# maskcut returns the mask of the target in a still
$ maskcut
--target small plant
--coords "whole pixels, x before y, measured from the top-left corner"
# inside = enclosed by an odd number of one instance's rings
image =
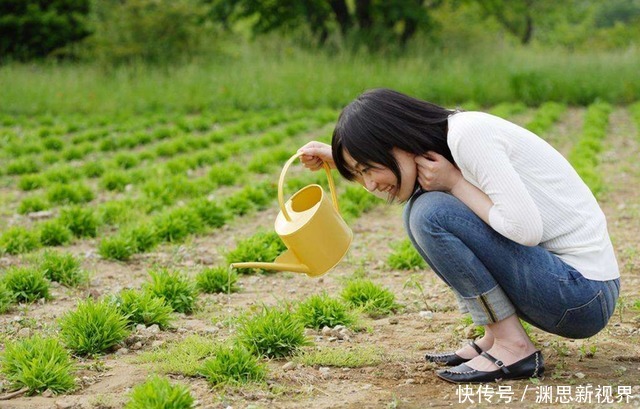
[[[200,370],[204,359],[211,357],[217,346],[211,338],[195,334],[192,334],[178,340],[165,344],[161,347],[143,353],[136,358],[136,362],[152,364],[154,369],[162,373],[180,374],[187,376],[196,376]]]
[[[239,289],[236,286],[238,278],[237,272],[229,268],[221,267],[215,267],[211,268],[205,268],[197,274],[196,279],[197,288],[204,293],[226,293],[235,292]]]
[[[91,189],[85,185],[81,184],[70,185],[57,183],[52,185],[47,192],[47,197],[50,202],[54,204],[78,204],[90,202],[95,197]]]
[[[51,251],[45,251],[39,263],[38,267],[44,274],[47,279],[58,282],[68,287],[75,287],[88,282],[88,275],[81,269],[80,260],[76,258],[70,253],[62,253]]]
[[[208,227],[217,228],[223,226],[230,219],[230,215],[226,209],[220,206],[213,201],[208,201],[207,198],[196,201],[193,205],[199,217]]]
[[[127,185],[131,183],[131,178],[126,172],[118,170],[112,170],[114,171],[109,171],[103,174],[100,183],[103,188],[109,191],[114,191],[123,192]]]
[[[100,206],[98,212],[100,221],[104,224],[112,226],[118,225],[131,220],[131,211],[133,204],[125,201],[109,201]]]
[[[213,357],[208,359],[204,362],[200,371],[202,376],[213,386],[224,384],[243,384],[251,382],[258,382],[264,380],[266,373],[266,367],[254,356],[244,346],[236,344],[237,345],[220,345],[214,350]]]
[[[229,164],[231,165],[216,165],[212,166],[208,174],[209,180],[213,183],[213,187],[224,186],[230,186],[236,184],[237,180],[243,175],[244,171],[239,165]]]
[[[194,399],[191,395],[187,386],[183,385],[171,385],[168,379],[160,377],[156,375],[144,383],[135,387],[130,394],[130,399],[124,409],[189,409],[194,408]]]
[[[7,312],[15,301],[15,297],[13,293],[6,285],[3,281],[0,281],[0,314]]]
[[[405,270],[422,269],[426,268],[426,263],[414,247],[409,239],[406,239],[400,242],[392,244],[391,246],[394,251],[390,253],[387,259],[387,263],[391,269]]]
[[[193,311],[197,295],[195,285],[188,278],[178,271],[169,271],[164,269],[150,271],[151,281],[145,285],[145,290],[159,297],[163,298],[174,311],[184,313],[189,313]]]
[[[473,339],[482,338],[485,334],[485,330],[484,326],[475,326],[472,318],[470,315],[466,315],[461,318],[461,323],[466,327],[471,326],[469,325],[474,325],[473,330],[473,333],[471,334]]]
[[[105,171],[105,167],[103,163],[99,161],[87,161],[82,166],[82,171],[86,177],[91,178],[95,178],[99,177],[103,175]]]
[[[163,329],[168,327],[173,319],[172,315],[173,309],[167,304],[163,298],[156,297],[154,294],[148,292],[135,290],[123,290],[117,298],[116,303],[120,311],[127,319],[130,325],[143,324],[146,326],[156,324]]]
[[[44,178],[38,174],[33,174],[29,175],[25,175],[21,177],[18,183],[18,188],[24,191],[29,191],[37,189],[41,187],[45,184]]]
[[[236,249],[231,251],[226,254],[226,260],[228,264],[250,260],[251,261],[257,261],[272,262],[281,253],[287,249],[277,234],[272,231],[267,232],[259,232],[247,239],[238,242]],[[251,274],[255,269],[247,268],[239,268],[238,271],[241,274]],[[267,270],[257,269],[257,271],[263,272],[267,272]]]
[[[139,159],[136,155],[123,152],[121,152],[116,155],[114,159],[117,166],[122,169],[129,169],[134,167],[139,164]]]
[[[425,292],[424,287],[421,282],[422,278],[420,274],[412,274],[405,282],[403,285],[403,289],[408,288],[412,288],[417,289],[419,293],[426,310],[433,310],[429,305],[427,296]]]
[[[588,347],[584,344],[579,347],[579,360],[581,360],[584,358],[594,358],[595,354],[597,351],[597,345],[593,344]]]
[[[44,222],[40,225],[39,230],[40,243],[45,246],[58,246],[66,244],[71,241],[72,235],[71,231],[63,224],[58,220],[52,220]]]
[[[177,208],[161,214],[154,219],[154,226],[158,236],[162,241],[173,242],[179,242],[183,240],[190,234],[200,231],[202,227],[202,222],[195,210],[187,208]]]
[[[60,220],[76,237],[96,237],[98,225],[98,221],[92,208],[85,208],[78,206],[71,206],[73,207],[66,208],[61,211]]]
[[[18,214],[26,214],[40,211],[48,209],[50,206],[46,199],[42,197],[38,196],[30,196],[24,198],[20,203],[18,210]]]
[[[28,394],[38,394],[48,390],[56,394],[61,394],[72,390],[76,387],[73,372],[73,365],[68,353],[56,338],[44,338],[38,335],[16,341],[10,341],[6,343],[4,352],[1,359],[1,371],[14,388],[28,388]]]
[[[10,267],[3,278],[3,281],[9,291],[13,293],[15,299],[19,302],[32,302],[42,298],[49,299],[49,283],[46,279],[43,273],[34,268],[26,267]]]
[[[345,368],[353,368],[369,366],[375,366],[381,363],[384,356],[383,351],[378,347],[368,346],[345,349],[337,347],[327,347],[308,349],[302,351],[294,357],[294,361],[309,366],[329,366]]]
[[[381,287],[369,280],[365,279],[356,279],[348,283],[345,287],[342,293],[342,298],[353,306],[361,308],[370,315],[376,317],[388,315],[397,308],[394,294],[388,290]]]
[[[305,327],[319,329],[328,326],[332,328],[338,325],[350,326],[356,321],[356,317],[342,301],[330,297],[325,293],[318,295],[313,295],[299,304],[296,313],[299,318]]]
[[[127,325],[127,320],[119,311],[116,305],[104,300],[96,301],[90,298],[78,304],[76,310],[68,312],[60,319],[60,335],[67,347],[80,356],[94,355],[106,352],[124,340],[128,334]]]
[[[304,327],[294,314],[294,313],[287,309],[279,309],[267,307],[263,307],[262,311],[257,314],[253,317],[243,322],[239,331],[239,341],[254,353],[271,358],[277,358],[290,355],[301,347],[309,344],[304,333]]]
[[[37,234],[20,226],[13,226],[6,230],[0,237],[0,250],[9,254],[20,254],[29,252],[37,249],[40,245],[39,238]]]
[[[108,237],[102,240],[99,245],[98,252],[104,259],[123,261],[127,261],[135,252],[136,245],[132,242],[130,237],[123,237],[117,234],[116,236]]]
[[[160,240],[159,239],[155,226],[147,223],[143,223],[135,226],[124,233],[129,239],[133,246],[134,252],[139,253],[148,251],[154,248]]]

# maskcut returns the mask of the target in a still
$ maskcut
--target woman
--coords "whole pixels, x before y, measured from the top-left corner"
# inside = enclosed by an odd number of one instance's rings
[[[406,231],[416,249],[435,272],[455,293],[462,312],[469,312],[475,324],[486,328],[484,337],[451,353],[425,355],[427,360],[454,367],[438,371],[436,375],[450,382],[468,383],[541,377],[544,371],[543,358],[523,329],[519,318],[545,331],[569,338],[584,338],[592,336],[604,328],[614,311],[620,285],[618,266],[607,230],[605,217],[589,189],[562,155],[536,135],[510,122],[485,113],[452,111],[388,89],[375,89],[362,94],[342,111],[334,131],[331,146],[313,141],[301,148],[303,165],[313,170],[320,169],[322,161],[327,162],[347,179],[361,183],[370,192],[387,195],[390,201],[406,203],[403,217]]]

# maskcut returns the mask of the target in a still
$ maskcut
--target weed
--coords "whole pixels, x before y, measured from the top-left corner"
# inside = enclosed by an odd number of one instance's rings
[[[197,213],[194,209],[185,208],[177,208],[163,213],[156,217],[153,222],[155,228],[158,236],[162,241],[173,242],[179,242],[183,240],[190,234],[195,233],[200,231],[202,227],[202,222]]]
[[[98,217],[101,223],[112,226],[121,224],[131,220],[132,218],[132,214],[131,210],[133,204],[125,201],[109,201],[100,206],[98,213]]]
[[[243,216],[251,213],[255,211],[256,205],[250,201],[248,201],[245,195],[239,194],[235,194],[225,199],[224,203],[224,207],[234,216]]]
[[[278,309],[271,307],[263,307],[262,311],[251,318],[244,321],[240,327],[238,340],[254,353],[272,358],[277,358],[287,356],[293,353],[301,347],[309,343],[304,334],[304,328],[302,324],[292,312],[288,309]]]
[[[272,262],[281,253],[287,249],[276,233],[272,231],[267,232],[263,231],[255,234],[249,238],[238,242],[236,249],[231,251],[226,254],[226,260],[228,264],[245,261]],[[241,274],[251,274],[255,269],[248,268],[239,268],[238,271]],[[256,269],[258,272],[268,272],[268,270]]]
[[[200,218],[206,225],[213,228],[217,228],[223,226],[230,219],[230,215],[228,211],[214,202],[205,198],[195,201],[192,205]]]
[[[194,283],[179,271],[169,271],[165,269],[159,269],[150,271],[151,282],[146,283],[145,290],[150,292],[156,296],[163,298],[174,311],[184,313],[189,313],[193,311],[197,295]]]
[[[78,204],[90,202],[95,197],[92,191],[88,186],[78,183],[79,184],[70,185],[57,183],[50,186],[47,192],[48,201],[54,204]]]
[[[398,307],[396,303],[394,294],[388,290],[377,285],[370,280],[364,279],[358,279],[349,282],[345,287],[341,295],[343,299],[353,306],[362,308],[366,312],[373,317],[378,317],[387,315],[393,311]]]
[[[229,268],[221,267],[215,267],[211,268],[206,268],[199,272],[196,277],[197,288],[204,293],[229,293],[238,291],[238,287],[236,285],[238,278],[237,272]]]
[[[391,244],[391,246],[394,251],[390,253],[387,259],[387,264],[393,269],[405,270],[422,269],[426,268],[426,263],[414,247],[409,239],[405,239],[400,242]]]
[[[584,344],[579,347],[579,358],[580,362],[583,358],[594,358],[595,354],[597,350],[597,346],[596,344],[592,344],[588,347]]]
[[[356,317],[342,301],[338,299],[332,298],[325,293],[318,295],[313,295],[303,301],[298,305],[296,313],[299,318],[305,327],[319,329],[328,326],[332,328],[338,325],[350,326],[356,321]]]
[[[190,409],[194,408],[194,399],[191,395],[187,386],[178,384],[172,386],[168,379],[156,375],[151,377],[148,381],[135,387],[130,394],[130,399],[124,407],[126,409]]]
[[[38,174],[33,174],[27,175],[21,177],[18,183],[19,188],[24,191],[29,191],[37,189],[43,186],[45,182],[43,177]]]
[[[204,362],[199,373],[204,376],[211,385],[215,386],[223,384],[242,384],[252,382],[259,382],[264,380],[267,371],[265,365],[259,361],[259,359],[251,354],[244,346],[236,344],[237,345],[218,345],[213,352],[213,356]]]
[[[138,324],[143,324],[146,326],[156,324],[163,329],[167,328],[170,324],[173,318],[172,314],[173,310],[165,301],[163,298],[160,298],[149,292],[134,290],[123,290],[116,299],[116,303],[121,313],[126,316],[131,326]]]
[[[18,210],[18,214],[26,214],[40,211],[45,210],[49,208],[49,204],[46,199],[40,196],[30,196],[24,198],[20,203]]]
[[[134,167],[139,164],[139,159],[136,155],[123,152],[121,152],[116,155],[114,159],[117,166],[122,169],[129,169]]]
[[[147,223],[142,223],[133,227],[129,230],[125,231],[124,235],[128,237],[133,246],[134,252],[139,253],[148,251],[154,248],[159,243],[160,239],[154,226]]]
[[[56,394],[67,393],[76,387],[73,372],[73,365],[68,353],[56,338],[43,338],[39,334],[31,337],[17,341],[11,341],[6,343],[2,359],[1,371],[14,388],[28,387],[28,394],[38,394],[43,392],[47,389]]]
[[[309,366],[328,366],[348,368],[352,368],[376,366],[382,362],[384,356],[384,352],[381,348],[373,346],[357,346],[348,349],[336,347],[323,347],[303,350],[294,357],[294,361]]]
[[[10,267],[4,276],[3,281],[6,286],[13,294],[16,300],[20,302],[32,302],[42,298],[49,299],[49,283],[42,272],[34,268],[26,267]]]
[[[105,300],[94,301],[92,297],[80,302],[75,310],[67,312],[60,320],[60,335],[67,347],[79,355],[94,355],[106,352],[124,340],[128,334],[127,326],[128,322],[115,305]]]
[[[13,292],[9,289],[3,281],[0,281],[0,314],[7,312],[15,301],[15,297]]]
[[[58,246],[66,244],[71,241],[72,235],[71,231],[59,220],[50,220],[39,225],[39,231],[40,243],[45,246]]]
[[[100,185],[105,189],[109,191],[113,191],[124,192],[127,185],[131,183],[131,179],[128,173],[118,170],[112,170],[104,173],[101,178]]]
[[[99,245],[98,250],[99,255],[105,259],[123,261],[127,261],[135,252],[136,245],[131,240],[129,237],[124,237],[120,235],[115,235],[117,236],[108,237],[102,240]]]
[[[71,181],[80,178],[81,174],[77,169],[71,166],[67,165],[59,165],[48,169],[44,175],[47,181],[55,183],[67,184]]]
[[[73,207],[66,208],[61,211],[60,219],[65,226],[77,237],[96,237],[97,233],[98,221],[92,208],[84,208],[80,206],[71,206]]]
[[[25,174],[36,173],[40,170],[36,162],[28,158],[21,158],[8,162],[6,169],[6,175],[21,175]]]
[[[187,376],[193,376],[197,375],[202,365],[203,360],[212,356],[216,348],[214,341],[210,338],[199,335],[193,334],[182,339],[168,343],[157,349],[151,351],[145,352],[136,358],[136,362],[153,364],[155,369],[162,373],[181,374]]]
[[[412,274],[405,282],[403,285],[403,289],[408,288],[413,288],[419,291],[422,300],[427,311],[428,310],[432,310],[427,300],[427,296],[425,292],[424,287],[422,284],[422,278],[421,274]]]
[[[239,165],[233,164],[227,165],[215,165],[210,168],[208,175],[209,180],[212,182],[214,188],[220,186],[230,186],[236,184],[239,178],[243,176],[244,170]]]
[[[84,175],[89,178],[95,178],[100,177],[104,174],[105,170],[105,165],[100,161],[97,160],[93,161],[88,161],[83,164],[81,170]]]
[[[62,253],[51,251],[45,251],[38,265],[38,267],[49,280],[58,282],[63,285],[70,287],[75,287],[88,282],[88,274],[81,269],[80,260],[76,258],[70,253]]]

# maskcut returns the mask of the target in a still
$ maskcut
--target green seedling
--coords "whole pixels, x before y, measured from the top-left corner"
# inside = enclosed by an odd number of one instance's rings
[[[125,201],[111,201],[105,203],[99,207],[98,213],[100,222],[106,225],[115,226],[125,223],[132,220],[132,211],[133,203]]]
[[[161,347],[150,351],[145,352],[136,358],[136,362],[149,364],[153,365],[153,369],[163,373],[180,374],[186,376],[197,376],[204,360],[212,356],[217,346],[211,338],[193,334],[166,344]]]
[[[170,210],[159,215],[153,220],[154,227],[160,240],[170,242],[181,242],[189,235],[201,231],[202,227],[202,221],[199,217],[195,209],[183,207]]]
[[[66,208],[61,211],[60,218],[61,222],[77,237],[96,237],[98,226],[98,220],[94,213],[93,209],[79,206],[71,206],[73,207]]]
[[[207,293],[229,293],[238,291],[236,284],[238,280],[238,275],[236,271],[229,268],[221,267],[213,267],[211,268],[205,268],[197,274],[196,279],[197,288],[202,292]]]
[[[40,243],[45,246],[59,246],[64,245],[70,242],[72,238],[72,232],[59,220],[50,220],[39,225],[39,233]]]
[[[582,344],[579,348],[579,360],[581,360],[584,358],[594,358],[595,355],[597,350],[597,346],[596,344],[592,344],[589,346]]]
[[[130,399],[124,407],[126,409],[191,409],[195,407],[194,400],[187,386],[179,384],[171,385],[168,379],[155,375],[144,383],[135,387],[129,395]]]
[[[361,308],[365,312],[374,317],[378,317],[385,316],[396,310],[398,306],[395,301],[395,297],[393,293],[388,290],[377,285],[370,280],[366,279],[356,279],[348,283],[343,290],[341,295],[344,300],[355,307]]]
[[[80,204],[90,202],[94,197],[92,190],[87,186],[78,183],[73,185],[61,184],[57,183],[50,186],[47,192],[47,199],[54,204]]]
[[[40,211],[47,210],[50,206],[47,200],[40,196],[31,196],[29,197],[25,197],[20,203],[18,210],[18,214],[26,214]]]
[[[132,227],[124,232],[124,236],[129,238],[129,240],[132,244],[135,253],[142,253],[153,249],[160,242],[160,238],[156,230],[155,226],[148,223],[142,223]]]
[[[244,346],[236,344],[237,345],[219,345],[213,352],[213,356],[205,361],[200,370],[200,374],[206,378],[209,383],[213,386],[228,384],[240,385],[252,382],[259,382],[264,380],[267,372],[266,366],[248,350]]]
[[[64,143],[62,139],[55,137],[48,137],[42,141],[43,146],[48,150],[57,151],[61,151],[64,147]]]
[[[140,160],[136,155],[128,153],[121,152],[116,155],[114,159],[117,166],[122,169],[129,169],[134,167],[138,165]]]
[[[309,344],[304,333],[304,327],[294,314],[288,309],[279,309],[271,307],[263,307],[262,311],[242,323],[239,331],[238,340],[250,350],[256,354],[272,358],[278,358],[290,355],[302,347]]]
[[[246,172],[243,168],[238,165],[234,164],[230,164],[226,165],[215,165],[211,167],[208,173],[208,177],[214,188],[220,186],[231,186],[235,184],[242,176]]]
[[[46,278],[59,283],[68,287],[77,287],[88,282],[89,278],[87,273],[81,269],[81,261],[75,257],[70,253],[61,253],[53,251],[45,251],[38,263],[38,269],[43,272]]]
[[[246,194],[236,194],[229,197],[224,200],[224,206],[232,215],[237,216],[244,216],[253,213],[257,208],[255,204],[247,199]]]
[[[417,251],[409,239],[406,239],[391,245],[391,246],[394,251],[390,253],[386,260],[390,268],[400,270],[409,270],[422,269],[426,268],[427,264]]]
[[[33,174],[27,175],[21,177],[18,183],[19,188],[24,191],[29,191],[37,189],[43,187],[45,183],[44,176],[37,174]]]
[[[121,314],[116,305],[104,300],[95,301],[89,298],[80,302],[75,310],[67,312],[60,320],[60,335],[66,346],[76,354],[83,356],[91,356],[107,352],[126,338],[129,333],[127,329],[128,323],[126,317]]]
[[[20,254],[29,252],[37,249],[40,245],[38,234],[28,230],[20,226],[13,226],[6,230],[0,237],[0,251],[10,254]]]
[[[96,178],[101,177],[104,173],[106,169],[104,163],[98,160],[90,161],[86,162],[82,165],[81,170],[84,175],[89,178]]]
[[[38,335],[16,341],[10,341],[5,344],[5,349],[0,360],[1,364],[1,371],[14,389],[27,388],[30,395],[43,393],[46,389],[56,394],[60,394],[72,391],[76,386],[72,362],[67,351],[63,347],[56,338],[44,338]]]
[[[348,349],[337,347],[332,347],[308,348],[303,350],[294,357],[294,361],[311,367],[324,366],[328,366],[344,368],[349,368],[370,367],[379,365],[383,361],[384,353],[382,349],[374,346],[358,346]]]
[[[6,170],[6,175],[21,175],[39,172],[39,168],[35,161],[34,161],[29,158],[21,158],[10,161],[7,165]]]
[[[247,239],[238,242],[236,249],[227,253],[225,257],[228,264],[247,261],[264,262],[273,262],[277,256],[287,249],[277,234],[273,231],[265,232],[258,232],[258,233]],[[268,270],[261,269],[239,268],[237,273],[244,274],[249,274],[255,271],[264,272],[268,272]]]
[[[13,292],[9,289],[3,281],[0,281],[0,314],[7,312],[15,301],[15,296]]]
[[[130,237],[124,237],[120,235],[115,235],[117,236],[107,237],[101,241],[98,248],[98,252],[101,257],[105,259],[123,261],[128,261],[135,252],[136,244],[132,241]]]
[[[48,182],[55,183],[66,184],[73,180],[77,180],[81,175],[79,171],[75,168],[67,165],[58,165],[47,170],[44,175]]]
[[[220,206],[216,203],[205,198],[195,201],[192,205],[201,220],[208,226],[214,228],[220,227],[226,224],[231,217],[230,213],[225,208]]]
[[[163,269],[149,271],[151,281],[145,284],[144,289],[158,297],[163,298],[174,311],[184,313],[191,313],[194,309],[197,296],[196,288],[193,282],[179,271],[171,271]]]
[[[352,326],[356,321],[356,316],[349,310],[348,306],[338,299],[332,298],[325,293],[318,295],[313,295],[300,303],[297,308],[296,314],[305,327],[309,328],[320,329],[326,326],[333,328],[337,325]]]
[[[129,174],[123,171],[119,170],[112,170],[104,173],[101,178],[100,184],[105,190],[111,191],[124,192],[127,185],[131,183],[131,178]]]
[[[19,302],[33,302],[39,299],[49,299],[49,283],[42,272],[34,268],[28,267],[10,267],[4,276],[3,281],[7,288],[12,292],[15,299]]]
[[[127,319],[130,326],[134,326],[138,324],[143,324],[146,326],[157,324],[160,328],[165,329],[170,325],[173,318],[173,309],[166,303],[164,299],[156,296],[149,292],[134,290],[123,290],[115,300],[116,304],[121,312]]]

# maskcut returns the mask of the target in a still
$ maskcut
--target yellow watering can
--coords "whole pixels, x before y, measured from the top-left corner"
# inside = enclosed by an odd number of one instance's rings
[[[347,252],[353,238],[353,234],[340,215],[335,187],[329,165],[322,163],[328,178],[333,204],[332,205],[320,185],[315,184],[309,185],[299,190],[285,203],[283,199],[283,185],[285,175],[291,163],[302,154],[298,152],[286,162],[280,176],[278,186],[278,196],[280,211],[275,222],[275,230],[288,249],[275,259],[274,263],[260,262],[244,262],[231,264],[231,268],[262,268],[262,269],[303,273],[313,277],[321,276],[337,265]]]

